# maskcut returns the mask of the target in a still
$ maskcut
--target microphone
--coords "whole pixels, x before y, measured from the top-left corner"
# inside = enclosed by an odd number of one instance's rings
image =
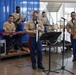
[[[36,21],[36,24],[38,24],[38,21]]]
[[[61,19],[66,20],[68,20],[63,17],[61,17]]]
[[[38,21],[36,21],[36,42],[38,42],[38,35],[39,37],[38,30]]]
[[[35,21],[34,22],[35,25],[39,23],[38,22],[37,20]]]

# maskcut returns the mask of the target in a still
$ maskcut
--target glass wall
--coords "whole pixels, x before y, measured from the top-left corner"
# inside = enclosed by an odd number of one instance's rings
[[[0,0],[0,29],[1,31],[3,27],[3,23],[8,20],[8,15],[13,14],[11,13],[15,12],[15,10],[16,6],[20,6],[21,8],[21,12],[23,15],[23,17],[25,17],[31,12],[35,10],[39,11],[40,3],[40,1],[38,0]],[[26,41],[28,38],[27,34],[23,39],[23,41]],[[27,22],[30,18],[31,20],[31,16],[28,16],[26,19]],[[25,24],[25,22],[23,25],[23,29]]]
[[[47,6],[48,2],[40,2],[40,17],[43,10],[44,12],[45,10],[47,17],[47,18],[50,24],[52,25],[53,23],[53,18],[49,11],[48,12]]]

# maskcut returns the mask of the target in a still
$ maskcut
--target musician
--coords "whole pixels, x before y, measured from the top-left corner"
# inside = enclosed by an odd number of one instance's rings
[[[76,60],[76,41],[75,41],[74,37],[73,33],[74,35],[73,29],[74,31],[74,24],[76,20],[76,13],[75,12],[71,12],[71,20],[67,23],[66,28],[68,32],[68,34],[69,32],[71,36],[71,40],[73,49],[73,61]]]
[[[13,22],[13,17],[14,16],[10,15],[9,14],[8,21],[4,22],[3,27],[4,32],[10,32],[8,33],[12,32],[15,32],[16,28],[14,23]],[[9,47],[10,47],[11,40],[8,39],[12,38],[13,40],[13,37],[9,35],[3,38],[7,39],[6,40],[7,49]],[[9,50],[6,50],[6,54],[8,54]]]
[[[36,42],[36,27],[38,22],[38,27],[39,37],[40,37],[41,35],[44,31],[44,27],[41,21],[39,20],[38,19],[38,13],[39,12],[35,11],[33,13],[33,18],[29,21],[27,22],[24,28],[25,30],[29,35],[29,39],[30,49],[32,62],[32,68],[35,69],[36,69],[36,61],[35,54],[35,50],[37,50],[37,54],[38,54],[37,60],[38,68],[43,69],[44,69],[43,65],[42,64],[42,44],[40,40],[38,37],[38,42]]]
[[[23,22],[27,19],[23,18],[23,17],[21,13],[20,12],[20,7],[18,6],[16,6],[16,12],[12,14],[14,17],[14,22],[16,27],[16,31],[22,31],[22,26],[23,28],[22,23]]]
[[[25,22],[26,19],[22,17],[24,16],[20,13],[20,7],[18,6],[16,6],[16,12],[12,14],[14,17],[14,23],[16,27],[16,32],[21,31],[23,31],[23,27],[22,22]],[[22,47],[22,38],[19,42],[19,43]],[[19,35],[18,35],[18,37],[23,37]],[[19,49],[17,46],[15,49]],[[23,50],[23,49],[22,48],[22,50]]]
[[[44,10],[42,13],[42,17],[39,19],[41,20],[43,24],[45,29],[44,28],[45,32],[47,31],[47,27],[46,26],[50,25],[48,22],[48,20],[46,16],[46,12]]]
[[[3,28],[5,32],[15,32],[16,28],[13,22],[13,16],[11,15],[9,15],[8,20],[7,22],[4,22]]]

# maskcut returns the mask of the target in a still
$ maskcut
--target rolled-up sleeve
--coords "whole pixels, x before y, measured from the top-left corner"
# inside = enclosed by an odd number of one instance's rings
[[[29,23],[25,23],[27,24],[24,26],[24,30],[29,30]]]
[[[41,28],[44,30],[44,27],[42,22],[40,21]]]
[[[70,27],[69,23],[67,23],[66,27],[67,31]]]
[[[3,26],[3,30],[6,31],[7,30],[6,23],[4,23]]]

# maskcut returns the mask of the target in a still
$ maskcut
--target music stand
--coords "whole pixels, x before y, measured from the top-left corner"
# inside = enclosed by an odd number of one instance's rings
[[[57,39],[61,33],[62,32],[47,32],[43,34],[42,35],[40,38],[40,40],[43,40],[41,41],[46,40],[49,44],[49,69],[47,70],[43,70],[45,71],[43,72],[48,71],[48,74],[46,75],[49,75],[50,72],[56,72],[55,70],[53,71],[51,69],[51,62],[50,64],[51,60],[51,45],[57,44],[56,43]],[[57,73],[58,73],[59,72],[57,72]]]

